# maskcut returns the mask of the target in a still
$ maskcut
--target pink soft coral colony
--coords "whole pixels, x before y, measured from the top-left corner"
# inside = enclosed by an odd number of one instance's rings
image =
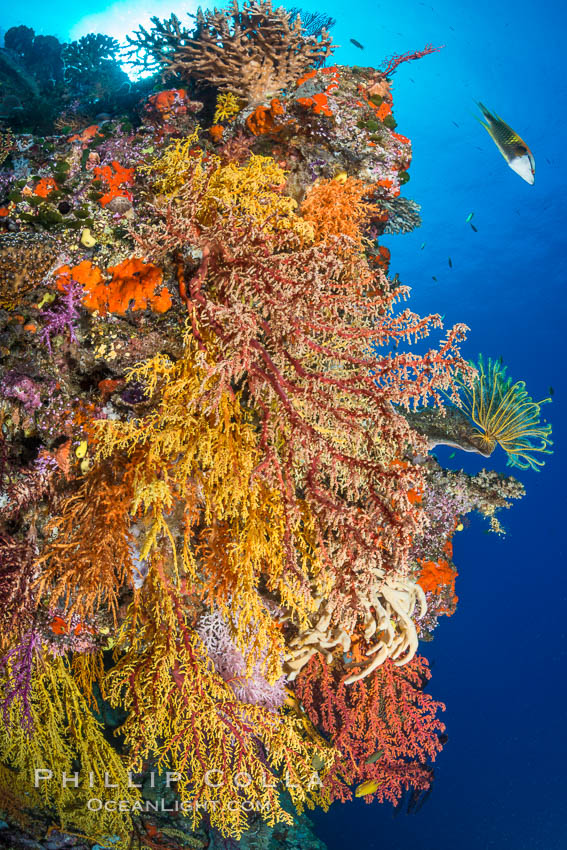
[[[21,836],[50,837],[52,848],[82,841],[115,847],[234,846],[249,828],[293,827],[288,798],[298,811],[358,797],[400,805],[405,791],[415,800],[432,786],[434,763],[447,739],[441,704],[426,692],[431,673],[417,648],[456,607],[454,547],[468,512],[478,511],[502,532],[495,513],[523,494],[519,482],[485,470],[475,477],[443,469],[429,451],[434,439],[473,449],[479,433],[456,415],[439,415],[476,376],[459,351],[468,328],[462,322],[444,331],[440,315],[417,316],[406,305],[410,289],[388,275],[390,255],[381,234],[407,232],[420,225],[419,205],[403,196],[412,158],[411,141],[395,129],[392,75],[400,64],[438,51],[431,46],[383,61],[382,70],[324,64],[334,51],[325,14],[308,22],[264,0],[233,1],[228,8],[196,13],[193,30],[173,16],[131,36],[127,56],[155,73],[153,90],[145,82],[124,84],[114,112],[96,117],[79,90],[41,144],[10,136],[0,181],[0,415],[0,813]],[[122,809],[90,810],[88,800],[110,795],[126,802]],[[102,86],[110,60],[103,52],[96,85]],[[81,775],[77,787],[61,782],[60,772]],[[147,803],[164,798],[167,812]]]

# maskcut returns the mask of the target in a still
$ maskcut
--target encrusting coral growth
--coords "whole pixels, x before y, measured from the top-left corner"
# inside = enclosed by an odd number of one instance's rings
[[[520,482],[485,470],[473,477],[443,469],[427,451],[440,441],[487,454],[486,440],[499,440],[519,466],[533,465],[534,437],[550,442],[522,385],[512,385],[498,369],[479,370],[459,353],[468,328],[460,323],[445,330],[440,315],[417,316],[406,305],[410,289],[388,276],[389,250],[378,242],[383,232],[404,232],[420,225],[417,205],[401,196],[411,162],[411,142],[396,131],[390,75],[398,64],[436,49],[395,56],[382,70],[323,65],[334,47],[321,19],[254,1],[196,14],[193,32],[173,17],[131,37],[129,52],[170,80],[168,90],[147,89],[136,107],[136,127],[123,120],[75,121],[32,145],[13,134],[1,172],[0,261],[0,522],[0,813],[35,839],[73,834],[79,847],[208,847],[215,831],[228,846],[253,827],[277,847],[278,823],[291,827],[304,810],[357,796],[399,804],[405,790],[418,796],[431,788],[434,761],[446,739],[440,704],[423,691],[431,674],[417,647],[457,605],[453,541],[468,512],[477,511],[501,534],[498,512],[524,493]],[[92,77],[97,55],[107,64],[108,42],[94,38],[68,52],[79,57],[76,73]],[[102,813],[86,805],[109,790],[125,806]],[[61,783],[61,772],[77,774],[77,789]],[[488,376],[494,386],[498,405],[488,405]]]

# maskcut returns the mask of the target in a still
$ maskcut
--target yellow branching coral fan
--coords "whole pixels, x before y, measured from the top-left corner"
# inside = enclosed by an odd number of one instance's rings
[[[101,725],[93,716],[63,657],[37,653],[31,680],[30,711],[34,734],[30,735],[22,721],[23,707],[17,699],[10,704],[7,725],[0,723],[0,777],[3,787],[9,788],[14,797],[31,810],[52,806],[60,821],[62,829],[77,830],[87,838],[98,841],[114,834],[122,840],[113,847],[128,848],[132,829],[130,813],[88,806],[88,800],[105,797],[108,793],[105,775],[114,786],[113,795],[133,806],[140,800],[140,791],[129,786],[127,770],[116,752],[104,737]],[[0,684],[4,700],[10,678]],[[62,782],[63,773],[70,779],[66,784]]]
[[[541,405],[551,401],[550,397],[536,403],[529,395],[524,381],[512,382],[511,378],[506,377],[506,369],[499,360],[488,359],[488,364],[479,356],[478,373],[470,385],[463,382],[458,386],[463,409],[475,424],[490,450],[497,444],[508,454],[508,465],[526,469],[531,468],[536,470],[545,464],[539,455],[552,453],[548,446],[552,445],[551,436],[552,424],[541,424]]]
[[[239,646],[245,649],[250,669],[265,653],[267,672],[272,682],[281,674],[282,634],[264,606],[258,590],[261,583],[304,625],[316,606],[310,590],[313,579],[323,591],[326,580],[318,560],[316,536],[306,503],[299,499],[295,526],[285,519],[283,495],[260,479],[251,477],[261,460],[257,434],[238,396],[221,386],[218,377],[211,375],[213,358],[202,353],[188,333],[184,355],[175,364],[161,354],[129,372],[130,378],[146,386],[147,395],[157,398],[156,408],[144,418],[123,423],[103,420],[96,423],[99,462],[109,457],[112,467],[126,463],[125,485],[131,490],[130,514],[141,518],[143,529],[135,559],[141,564],[159,555],[171,563],[172,579],[192,582],[210,606],[216,606],[227,615],[238,613],[238,632],[235,637]],[[296,574],[284,570],[286,547],[294,546]],[[74,536],[69,530],[57,537],[57,546],[67,553]],[[81,585],[81,577],[70,568],[66,574]],[[85,556],[78,540],[78,563]],[[182,539],[180,552],[173,540]],[[218,414],[209,411],[218,404]]]
[[[256,222],[264,225],[267,230],[278,229],[290,229],[307,239],[313,237],[313,228],[294,214],[298,203],[290,197],[281,193],[286,179],[284,170],[271,157],[252,155],[247,163],[241,166],[231,163],[220,167],[213,173],[203,201],[203,222],[211,225],[218,214],[231,210],[238,220],[248,216]]]
[[[296,214],[297,202],[282,192],[286,181],[286,173],[271,156],[252,155],[246,163],[240,166],[235,163],[222,164],[218,157],[210,156],[206,159],[203,151],[195,148],[198,138],[198,128],[191,136],[171,143],[160,156],[147,166],[140,169],[155,175],[153,188],[156,193],[173,199],[187,182],[192,182],[195,189],[202,190],[196,219],[206,225],[212,225],[218,216],[230,212],[237,222],[251,219],[268,231],[284,229],[294,231],[306,244],[313,240],[314,224]]]
[[[224,93],[220,92],[218,96],[213,121],[215,124],[223,120],[230,121],[241,111],[241,103],[239,100],[233,93],[229,92]]]
[[[237,838],[248,828],[247,813],[252,806],[271,825],[277,822],[293,823],[293,818],[282,808],[279,795],[285,786],[298,810],[319,804],[326,808],[326,803],[319,793],[320,781],[312,766],[314,759],[328,771],[337,753],[323,743],[304,739],[302,723],[292,714],[277,714],[261,706],[242,703],[216,672],[198,635],[187,623],[182,598],[166,575],[160,560],[155,559],[119,633],[115,654],[122,652],[108,678],[108,696],[112,704],[127,709],[128,717],[119,730],[125,737],[133,770],[139,770],[146,757],[156,754],[160,770],[174,771],[178,778],[177,791],[182,803],[189,802],[195,826],[207,810],[213,826]]]
[[[175,195],[190,176],[197,181],[204,169],[202,164],[204,153],[198,146],[200,128],[197,126],[193,133],[183,139],[177,139],[165,147],[158,156],[156,156],[147,163],[139,167],[140,173],[146,173],[154,175],[153,189],[156,194],[161,194],[169,197]]]

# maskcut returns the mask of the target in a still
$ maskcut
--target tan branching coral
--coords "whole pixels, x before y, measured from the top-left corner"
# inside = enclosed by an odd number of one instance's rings
[[[251,0],[239,8],[237,0],[233,0],[227,9],[202,12],[200,8],[195,16],[196,26],[194,33],[187,30],[175,15],[164,21],[152,17],[153,28],[148,31],[141,26],[133,38],[128,38],[131,56],[142,54],[146,67],[161,71],[163,76],[176,74],[185,79],[192,78],[217,87],[220,91],[231,92],[248,103],[257,103],[275,96],[277,92],[294,82],[305,70],[318,64],[332,53],[331,37],[324,28],[319,37],[307,34],[298,15],[292,23],[289,11],[281,7],[273,9],[271,0]]]
[[[348,684],[366,677],[388,658],[392,659],[396,665],[400,666],[410,661],[417,651],[418,637],[412,616],[417,610],[422,617],[428,608],[425,595],[419,584],[395,574],[385,575],[383,570],[373,569],[375,581],[366,597],[358,593],[359,610],[363,620],[363,632],[366,648],[361,658],[356,660],[355,665],[358,669],[344,681]],[[289,642],[284,668],[289,681],[293,681],[315,653],[320,652],[330,664],[333,660],[333,652],[340,646],[345,654],[351,651],[353,640],[340,625],[331,626],[334,619],[332,603],[321,598],[317,622],[309,629],[302,632]]]
[[[0,132],[0,165],[4,162],[12,151],[14,144],[14,138],[10,130],[6,130],[8,131]]]
[[[57,258],[54,254],[53,241],[47,234],[27,232],[5,234],[0,237],[0,306],[9,308],[15,306],[23,295],[29,292],[39,285],[54,264]]]

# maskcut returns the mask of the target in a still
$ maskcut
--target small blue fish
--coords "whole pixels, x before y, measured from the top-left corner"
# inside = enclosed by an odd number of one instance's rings
[[[423,250],[426,245],[426,244],[427,243],[423,242],[420,247],[421,247],[421,250]]]
[[[432,281],[433,279],[436,283],[437,282],[437,278],[434,276],[432,276]]]
[[[469,223],[472,219],[474,215],[474,212],[471,212],[466,218],[466,223]]]

